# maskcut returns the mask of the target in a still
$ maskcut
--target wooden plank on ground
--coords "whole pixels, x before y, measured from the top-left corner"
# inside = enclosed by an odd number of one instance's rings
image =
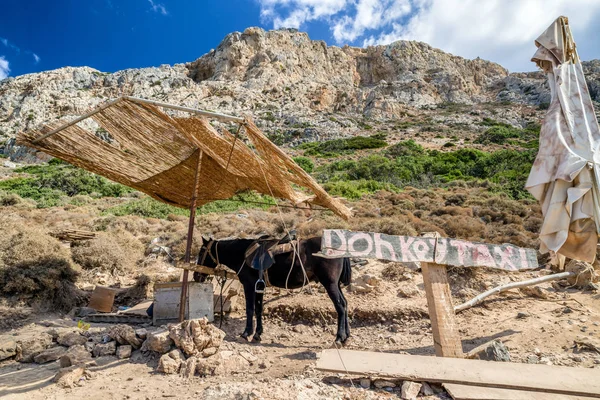
[[[455,314],[451,299],[451,295],[446,268],[445,266],[432,263],[421,263],[422,271],[433,335],[435,351],[438,357],[451,357],[464,358],[462,344],[458,330],[458,326],[455,320]]]
[[[452,358],[394,354],[388,353],[342,350],[328,349],[322,351],[316,367],[318,370],[340,373],[347,373],[366,376],[386,377],[406,380],[471,385],[584,396],[600,399],[600,383],[599,374],[596,369],[578,368],[532,364],[523,364]]]
[[[477,386],[471,386],[455,384],[443,384],[444,387],[454,400],[591,400],[593,397],[537,392],[519,390],[494,388]]]

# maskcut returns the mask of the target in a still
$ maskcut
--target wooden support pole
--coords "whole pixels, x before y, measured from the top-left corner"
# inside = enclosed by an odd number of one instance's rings
[[[460,338],[451,299],[451,295],[446,268],[445,266],[433,263],[426,263],[422,262],[421,265],[428,306],[429,313],[431,321],[436,356],[441,357],[446,357],[463,358],[462,344]]]
[[[203,152],[202,149],[198,149],[198,159],[196,168],[194,189],[191,200],[189,221],[185,257],[184,262],[189,265],[191,258],[191,252],[193,240],[193,236],[195,221],[197,199],[197,195],[199,188],[200,175]],[[183,274],[183,278],[181,291],[179,317],[179,323],[185,320],[188,286],[189,270],[185,269]]]

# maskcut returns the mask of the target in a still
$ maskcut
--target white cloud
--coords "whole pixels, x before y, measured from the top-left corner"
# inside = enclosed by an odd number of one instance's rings
[[[40,62],[40,58],[36,53],[32,53],[34,59],[36,64]]]
[[[600,47],[596,42],[600,34],[600,0],[374,0],[260,0],[262,18],[272,22],[275,28],[286,26],[301,28],[309,21],[319,20],[327,23],[336,43],[360,45],[385,44],[401,39],[422,41],[448,52],[469,58],[479,57],[498,62],[509,69],[518,71],[536,69],[529,60],[536,49],[532,41],[559,15],[568,15],[580,56],[584,59],[600,58]]]
[[[259,0],[261,7],[261,17],[265,20],[272,20],[275,28],[301,28],[304,23],[315,20],[323,19],[327,19],[343,10],[351,0]],[[286,14],[283,17],[282,13]]]
[[[2,80],[8,77],[9,71],[10,73],[9,63],[5,58],[4,56],[0,56],[0,80]]]
[[[164,5],[160,3],[156,2],[155,2],[152,0],[148,0],[149,4],[150,3],[152,11],[159,13],[163,15],[168,15],[168,13]]]

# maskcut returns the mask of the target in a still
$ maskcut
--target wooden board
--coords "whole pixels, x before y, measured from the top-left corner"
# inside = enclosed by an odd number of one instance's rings
[[[351,374],[431,382],[450,383],[553,393],[584,396],[600,398],[600,374],[597,369],[577,368],[531,364],[523,364],[452,358],[448,358],[342,350],[328,349],[322,351],[316,365],[318,370],[340,373],[347,372]]]
[[[96,286],[91,296],[88,306],[89,307],[101,312],[111,312],[113,306],[116,293],[116,290],[108,287]]]
[[[477,386],[471,386],[455,384],[443,384],[444,387],[454,400],[591,400],[593,397],[578,396],[561,394],[537,392],[517,390],[493,388]]]
[[[321,252],[327,257],[352,257],[373,258],[403,262],[427,262],[445,265],[469,267],[478,266],[483,266],[512,271],[538,268],[537,254],[536,250],[517,247],[509,244],[497,245],[472,242],[447,238],[397,236],[368,232],[355,232],[344,230],[324,230]]]
[[[451,299],[451,295],[446,268],[445,266],[432,263],[422,263],[423,278],[427,299],[429,314],[432,326],[432,330],[436,355],[440,357],[454,357],[463,358],[463,354],[462,345],[453,307]]]

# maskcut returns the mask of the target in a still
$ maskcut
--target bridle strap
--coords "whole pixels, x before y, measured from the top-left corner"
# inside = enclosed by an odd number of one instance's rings
[[[204,263],[206,259],[207,255],[214,261],[217,266],[218,264],[218,262],[217,261],[211,253],[210,250],[212,246],[215,242],[215,240],[211,239],[210,239],[206,247],[206,249],[199,264],[199,265],[204,266]]]

